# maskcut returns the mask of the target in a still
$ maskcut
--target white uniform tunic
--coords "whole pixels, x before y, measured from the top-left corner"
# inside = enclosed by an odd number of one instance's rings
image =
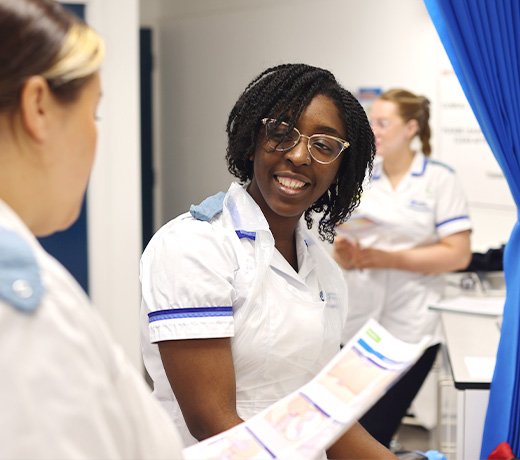
[[[151,395],[147,386],[112,340],[100,318],[77,283],[56,260],[47,254],[17,215],[0,199],[0,395],[0,459],[167,459],[182,458],[182,444],[170,420]]]
[[[427,158],[421,153],[416,153],[408,173],[394,190],[385,174],[381,162],[375,165],[371,183],[362,195],[360,206],[354,211],[353,215],[370,217],[385,224],[381,230],[358,239],[360,246],[389,251],[403,250],[431,245],[448,236],[471,228],[465,196],[453,170],[445,165]],[[427,308],[439,301],[444,290],[443,275],[421,273],[391,269],[345,270],[349,293],[349,319],[344,340],[350,339],[369,317],[373,317],[395,336],[407,342],[416,343],[427,334],[431,334],[438,340],[438,315]]]
[[[311,380],[318,372],[340,349],[341,334],[346,317],[346,287],[340,270],[322,246],[317,244],[300,222],[296,235],[299,269],[298,274],[274,247],[274,240],[261,210],[244,188],[234,183],[224,197],[212,197],[216,211],[195,218],[188,212],[164,225],[153,238],[143,254],[141,265],[141,278],[143,295],[141,325],[143,351],[145,364],[154,382],[154,392],[174,420],[186,444],[194,443],[167,379],[156,343],[165,340],[230,337],[236,377],[237,411],[240,418],[247,419]],[[198,206],[192,212],[197,215]]]

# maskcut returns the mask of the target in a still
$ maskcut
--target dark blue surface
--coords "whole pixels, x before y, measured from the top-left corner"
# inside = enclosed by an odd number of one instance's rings
[[[77,4],[62,2],[60,2],[64,7],[82,19],[85,20],[85,4]]]
[[[141,184],[142,200],[142,240],[143,248],[146,247],[154,232],[154,198],[153,193],[154,181],[153,148],[153,111],[152,98],[153,92],[152,77],[153,65],[152,42],[152,31],[148,28],[140,28],[140,94],[141,116],[141,176],[142,180]]]
[[[87,235],[87,215],[85,202],[84,201],[81,213],[76,223],[67,230],[44,238],[38,239],[44,248],[64,265],[88,294],[89,290],[88,256]],[[85,8],[85,4],[71,4],[63,3],[63,5],[84,20]]]

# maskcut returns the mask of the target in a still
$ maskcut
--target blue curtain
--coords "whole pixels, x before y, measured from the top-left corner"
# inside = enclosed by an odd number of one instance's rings
[[[518,209],[520,196],[520,0],[424,0],[427,8],[467,98],[479,123],[485,137],[505,176]],[[505,249],[504,264],[507,294],[496,365],[492,382],[482,445],[481,458],[487,458],[490,452],[501,442],[508,441],[516,457],[520,456],[520,307],[520,226],[517,220]]]

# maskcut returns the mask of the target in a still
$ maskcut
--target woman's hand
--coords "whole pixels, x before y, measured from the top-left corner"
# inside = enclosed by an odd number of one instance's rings
[[[390,268],[409,271],[427,273],[440,273],[465,269],[471,261],[470,234],[468,230],[447,236],[436,243],[428,246],[397,251],[385,251],[372,248],[360,248],[358,244],[353,244],[343,238],[338,237],[334,244],[334,259],[345,269],[367,269]]]
[[[354,259],[356,250],[359,249],[358,245],[345,238],[338,236],[335,237],[333,248],[333,257],[335,260],[343,269],[348,270],[354,268]]]
[[[379,268],[392,268],[394,265],[394,259],[396,253],[369,248],[362,249],[357,247],[357,250],[352,253],[352,263],[354,267],[358,269]]]
[[[236,411],[236,382],[229,338],[216,338],[214,339],[201,339],[175,340],[159,342],[159,350],[169,382],[182,411],[185,420],[191,434],[199,441],[224,431],[242,422]]]
[[[397,460],[397,457],[388,449],[371,436],[359,423],[355,423],[341,438],[327,450],[327,458],[332,459],[354,459],[358,460],[367,459],[372,460],[376,459],[383,460]]]
[[[357,243],[354,243],[347,239],[339,236],[335,238],[333,256],[337,263],[343,268],[347,270],[350,269],[381,268],[390,268],[393,261],[393,253],[370,248],[361,249]]]

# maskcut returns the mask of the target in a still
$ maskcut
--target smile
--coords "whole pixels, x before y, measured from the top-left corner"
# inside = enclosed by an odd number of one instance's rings
[[[292,190],[296,190],[301,189],[307,185],[306,183],[302,181],[297,179],[280,176],[275,176],[276,180],[280,184],[284,187]]]

